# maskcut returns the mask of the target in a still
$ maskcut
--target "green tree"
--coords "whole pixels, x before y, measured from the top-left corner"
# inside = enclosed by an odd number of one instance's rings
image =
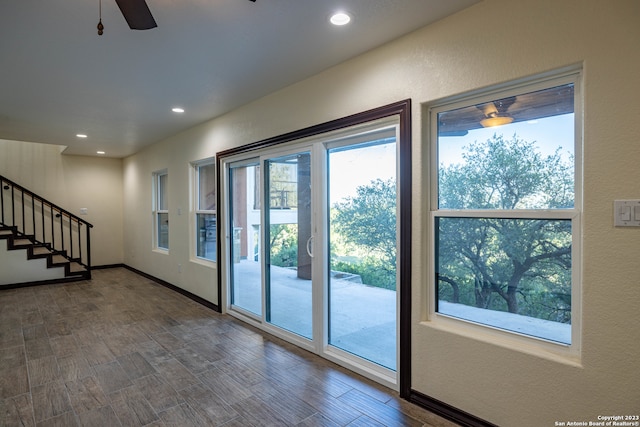
[[[376,179],[367,185],[357,187],[355,196],[346,198],[342,201],[335,204],[334,209],[335,213],[334,222],[336,229],[348,242],[365,248],[369,251],[378,255],[386,261],[395,266],[396,250],[396,189],[395,180],[391,179],[387,180]]]
[[[356,255],[357,261],[345,262],[334,255],[332,268],[362,275],[363,283],[395,290],[396,263],[396,185],[393,179],[386,180],[376,179],[366,185],[358,187],[354,196],[347,197],[333,206],[331,223],[337,236],[332,237],[332,251],[335,255],[336,246],[340,246],[343,255]]]
[[[570,323],[571,243],[571,220],[556,220],[529,218],[497,218],[439,217],[436,228],[438,249],[437,275],[439,286],[439,298],[453,302]],[[553,155],[543,156],[537,151],[535,142],[526,142],[515,135],[509,140],[496,134],[486,142],[470,144],[463,155],[464,162],[439,169],[439,207],[447,209],[505,210],[524,209],[552,209],[573,207],[573,173],[572,160],[566,161],[557,150]]]
[[[273,224],[269,231],[269,248],[271,248],[270,259],[270,264],[282,267],[297,267],[297,252],[298,248],[297,241],[297,224]]]

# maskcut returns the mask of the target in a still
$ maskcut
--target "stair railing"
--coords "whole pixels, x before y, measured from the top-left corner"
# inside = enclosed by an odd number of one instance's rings
[[[53,252],[63,256],[68,260],[79,264],[87,270],[87,278],[91,277],[90,229],[93,225],[55,204],[12,181],[0,175],[0,225],[12,228],[18,235],[31,241],[36,244],[41,244]]]

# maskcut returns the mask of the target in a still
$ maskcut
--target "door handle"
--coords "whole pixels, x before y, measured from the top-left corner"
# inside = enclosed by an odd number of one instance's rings
[[[310,236],[306,243],[306,249],[308,254],[312,259],[314,256],[311,250],[311,245],[314,238],[314,236]]]

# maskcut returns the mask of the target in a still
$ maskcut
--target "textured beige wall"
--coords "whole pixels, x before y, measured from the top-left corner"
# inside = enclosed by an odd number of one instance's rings
[[[191,162],[202,159],[213,157],[218,147],[207,140],[206,136],[186,132],[176,137],[155,145],[138,154],[124,160],[124,201],[126,218],[124,230],[125,239],[124,256],[127,265],[162,279],[210,301],[217,302],[216,269],[199,261],[194,263],[190,248],[196,243],[190,232],[190,223],[194,218],[191,212],[192,196],[189,191],[191,175]],[[169,252],[153,251],[152,176],[154,172],[167,169],[169,184]]]
[[[640,2],[633,0],[485,0],[469,9],[151,147],[124,160],[125,263],[214,301],[216,297],[215,270],[189,261],[189,161],[210,156],[216,152],[409,98],[413,100],[413,260],[412,388],[502,426],[552,426],[557,421],[596,421],[598,415],[637,414],[640,410],[640,309],[640,229],[613,228],[613,199],[640,198],[640,82]],[[582,350],[573,360],[459,334],[425,321],[429,257],[428,238],[429,156],[426,117],[421,106],[445,97],[579,63],[584,68],[584,205],[582,251]],[[169,255],[151,251],[151,173],[164,167],[169,169],[171,230]]]
[[[73,213],[79,216],[80,208],[87,208],[88,214],[81,217],[95,226],[91,232],[92,254],[92,265],[96,266],[123,263],[123,207],[122,160],[80,156],[68,156],[61,154],[63,147],[56,145],[0,140],[0,174]]]
[[[438,90],[427,89],[424,97],[414,99],[427,102],[439,95],[450,95],[576,63],[584,66],[584,118],[583,131],[584,203],[582,253],[582,350],[575,364],[558,357],[529,354],[524,348],[501,346],[435,328],[427,321],[413,328],[413,386],[420,391],[503,426],[546,426],[568,421],[597,421],[598,415],[637,414],[640,410],[640,339],[640,286],[640,270],[637,260],[640,253],[640,228],[613,228],[613,199],[640,198],[640,169],[636,166],[640,158],[640,127],[638,122],[640,86],[638,75],[640,68],[640,1],[486,1],[413,36],[431,47],[429,57],[436,58],[446,72],[431,82]],[[414,268],[414,323],[424,318],[419,302],[426,297],[423,286],[430,272]],[[423,153],[422,162],[428,162],[428,153]],[[429,256],[424,246],[418,253]],[[428,175],[423,173],[421,182],[426,182]],[[424,198],[426,187],[419,193]]]

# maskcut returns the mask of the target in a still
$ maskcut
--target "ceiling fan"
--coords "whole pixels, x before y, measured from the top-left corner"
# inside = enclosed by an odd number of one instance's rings
[[[515,120],[507,111],[511,105],[515,103],[517,97],[509,97],[476,106],[479,109],[484,113],[484,117],[479,123],[484,127],[494,127],[511,123]]]
[[[157,24],[145,0],[115,0],[130,28],[136,30],[145,30],[157,27]],[[102,35],[104,30],[104,26],[101,21],[101,0],[99,0],[100,14],[99,22],[97,26],[98,34]],[[254,2],[257,0],[248,0]]]

